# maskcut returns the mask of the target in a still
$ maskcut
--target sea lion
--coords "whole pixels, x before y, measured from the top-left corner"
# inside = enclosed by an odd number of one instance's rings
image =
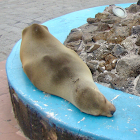
[[[33,84],[39,89],[43,91],[63,98],[70,102],[78,108],[83,112],[93,115],[97,116],[101,115],[111,117],[116,110],[114,105],[107,100],[104,96],[98,89],[93,80],[92,75],[88,67],[74,51],[66,47],[60,42],[52,35],[51,35],[46,26],[35,24],[23,29],[22,35],[22,39],[20,51],[20,57],[24,71]]]

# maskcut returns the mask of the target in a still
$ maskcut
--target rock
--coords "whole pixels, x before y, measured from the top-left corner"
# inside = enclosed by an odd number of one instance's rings
[[[109,18],[110,14],[106,13],[99,13],[95,15],[95,18],[101,20],[101,19],[105,19]]]
[[[92,72],[93,78],[95,82],[100,82],[106,86],[110,86],[112,88],[118,89],[136,95],[139,90],[140,84],[136,77],[140,76],[140,19],[140,6],[135,4],[134,4],[127,8],[126,7],[127,14],[127,18],[120,18],[114,15],[112,11],[113,5],[106,7],[103,13],[99,13],[95,15],[95,18],[88,18],[87,23],[77,28],[72,30],[70,34],[65,41],[65,45],[73,50],[77,52],[77,53],[88,66]],[[112,78],[112,75],[106,73],[112,73],[117,77]],[[140,92],[139,95],[140,97]]]
[[[95,44],[91,46],[87,51],[89,53],[94,51],[98,49],[100,46],[99,44]]]
[[[111,51],[112,51],[116,44],[109,44],[107,49]]]
[[[109,24],[113,24],[117,21],[114,19],[101,19],[102,24],[103,23]]]
[[[138,46],[140,46],[140,36],[139,36],[135,44]]]
[[[133,93],[134,83],[134,79],[136,78],[131,77],[133,78],[127,78],[117,77],[113,79],[110,83],[110,87],[117,90],[125,91],[126,93],[126,90],[129,94],[131,91],[131,95]]]
[[[108,43],[114,43],[119,44],[125,39],[126,39],[127,36],[128,38],[129,34],[129,30],[130,30],[128,26],[120,26],[122,27],[117,26],[113,28],[105,35],[107,35],[106,39]]]
[[[130,52],[131,51],[135,48],[136,44],[135,46],[136,38],[133,37],[133,35],[126,38],[126,39],[122,41],[121,45],[128,51],[129,54]]]
[[[133,19],[132,25],[128,25],[132,28],[134,26],[140,25],[140,13],[137,14],[136,13]]]
[[[85,44],[87,44],[89,42],[93,42],[92,37],[93,37],[91,33],[83,33],[82,39]]]
[[[140,11],[140,9],[139,5],[133,4],[131,6],[127,8],[128,12],[132,13],[136,13]]]
[[[78,41],[67,43],[66,42],[65,46],[73,50],[78,53],[79,53],[78,47],[79,49],[81,42],[81,40],[78,40]]]
[[[117,60],[119,59],[114,59],[111,63],[112,69],[115,69],[116,68]]]
[[[87,44],[85,44],[85,49],[83,49],[87,52],[90,48],[90,47],[94,45],[94,42],[87,42]]]
[[[97,30],[98,24],[97,22],[97,26],[94,22],[93,24],[85,24],[79,27],[82,31],[84,35],[84,33],[92,33]]]
[[[98,78],[97,79],[98,82],[101,82],[109,84],[114,78],[116,78],[115,74],[113,74],[110,72],[104,72],[106,73],[99,74]]]
[[[98,61],[104,60],[106,55],[110,54],[110,52],[107,48],[105,44],[102,44],[97,50],[93,51],[93,59],[96,60],[100,60]]]
[[[71,30],[71,31],[66,40],[64,43],[65,46],[66,42],[68,43],[74,41],[82,40],[82,35],[83,37],[81,29],[77,29],[79,28],[75,29]]]
[[[116,67],[117,60],[116,56],[115,58],[112,54],[110,54],[106,56],[105,59],[105,69],[108,71],[110,71]]]
[[[87,18],[87,22],[90,24],[99,22],[99,19],[93,18]]]
[[[105,70],[110,71],[113,69],[111,64],[106,64],[105,66]]]
[[[97,60],[95,59],[94,58],[93,53],[87,53],[87,57],[86,62],[93,60]]]
[[[93,74],[98,68],[98,65],[99,67],[98,61],[89,61],[88,60],[87,65]]]
[[[107,55],[105,58],[106,64],[111,64],[112,62],[113,61],[118,58],[116,58],[116,57],[111,54]]]
[[[103,61],[99,63],[100,68],[101,67],[105,67],[105,61]]]
[[[140,93],[140,77],[139,75],[136,85],[136,89],[138,92],[139,95]]]
[[[97,42],[99,40],[107,40],[107,37],[108,33],[106,32],[96,32],[98,31],[94,32],[92,39],[93,40],[95,41],[93,42]]]
[[[140,56],[135,56],[132,58],[127,57],[129,58],[123,58],[119,60],[116,66],[116,70],[119,76],[122,77],[127,77],[125,78],[132,77],[137,77],[140,73]]]
[[[122,27],[123,26],[127,26],[132,25],[133,21],[133,19],[126,19],[122,21],[121,22]]]
[[[140,50],[139,48],[138,55],[140,55]]]
[[[100,73],[104,73],[105,71],[105,67],[100,67],[99,65],[98,70]]]
[[[110,29],[109,25],[106,23],[99,23],[98,26],[97,31],[105,31]]]
[[[132,34],[136,35],[140,35],[140,25],[136,25],[138,26],[133,26],[131,30],[131,36]]]
[[[118,44],[116,45],[115,45],[112,51],[112,54],[118,58],[120,57],[121,54],[122,56],[128,53],[126,49],[123,49],[125,48]]]
[[[87,53],[85,52],[81,52],[79,55],[79,56],[86,64],[87,60]]]
[[[109,5],[109,7],[106,7],[104,11],[104,12],[108,12],[112,14],[113,14],[113,8],[115,5],[116,4],[113,4]]]

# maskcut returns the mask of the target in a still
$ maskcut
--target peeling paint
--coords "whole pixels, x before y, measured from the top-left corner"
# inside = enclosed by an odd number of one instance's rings
[[[35,100],[35,101],[32,102],[39,102]]]
[[[136,133],[138,131],[135,127],[132,131],[131,129],[131,132]]]
[[[80,122],[85,120],[85,117],[82,117],[84,118],[77,122],[79,123],[80,123]]]
[[[111,125],[107,125],[106,127],[107,129],[111,128]]]
[[[49,115],[46,116],[49,118],[54,117],[54,112],[50,113],[51,112],[45,112]]]
[[[67,109],[69,111],[73,111],[71,109]]]
[[[110,101],[113,102],[113,100],[117,99],[120,95],[120,94],[116,96]]]
[[[46,104],[44,104],[44,106],[49,106]]]
[[[127,123],[131,123],[129,122],[133,119],[129,118],[128,118]]]

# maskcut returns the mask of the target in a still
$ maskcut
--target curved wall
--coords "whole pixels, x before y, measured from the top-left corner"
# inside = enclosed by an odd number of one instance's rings
[[[77,139],[128,139],[140,139],[140,121],[139,117],[140,111],[140,97],[135,96],[119,91],[108,88],[100,85],[96,83],[99,89],[105,96],[108,100],[113,102],[117,110],[112,118],[102,117],[104,116],[97,117],[83,113],[78,109],[70,103],[63,99],[43,92],[34,87],[23,71],[19,56],[20,46],[21,40],[19,40],[13,49],[10,55],[7,60],[6,67],[7,75],[11,97],[12,102],[15,115],[25,135],[32,139],[42,140],[43,139],[59,139],[63,140],[70,139],[72,140]],[[63,43],[69,33],[71,29],[76,28],[86,23],[86,19],[89,17],[94,17],[98,12],[102,12],[106,6],[100,6],[71,13],[51,20],[42,24],[48,27],[50,32],[59,40]],[[130,2],[129,4],[124,4],[116,5],[124,8],[130,6]]]

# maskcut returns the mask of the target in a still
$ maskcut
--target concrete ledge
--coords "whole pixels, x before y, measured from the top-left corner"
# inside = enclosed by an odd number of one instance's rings
[[[110,139],[119,140],[117,139],[126,140],[133,139],[138,140],[140,137],[140,121],[139,117],[140,111],[140,97],[139,97],[115,90],[104,87],[98,84],[97,85],[99,89],[105,96],[108,100],[113,102],[116,107],[117,111],[112,118],[102,117],[103,116],[97,117],[83,113],[78,109],[70,103],[63,99],[43,92],[34,87],[23,71],[19,56],[20,46],[21,40],[19,40],[13,49],[10,55],[7,60],[6,67],[7,75],[11,97],[12,102],[15,115],[23,131],[30,139],[39,140],[45,139],[62,140],[74,140],[78,139],[82,140],[103,139]],[[103,11],[106,6],[102,6],[83,10],[68,14],[43,23],[43,25],[46,25],[51,33],[63,43],[70,30],[74,28],[78,27],[86,23],[86,19],[89,17],[94,17],[96,13]],[[130,6],[130,4],[121,4],[120,6],[124,8]]]

